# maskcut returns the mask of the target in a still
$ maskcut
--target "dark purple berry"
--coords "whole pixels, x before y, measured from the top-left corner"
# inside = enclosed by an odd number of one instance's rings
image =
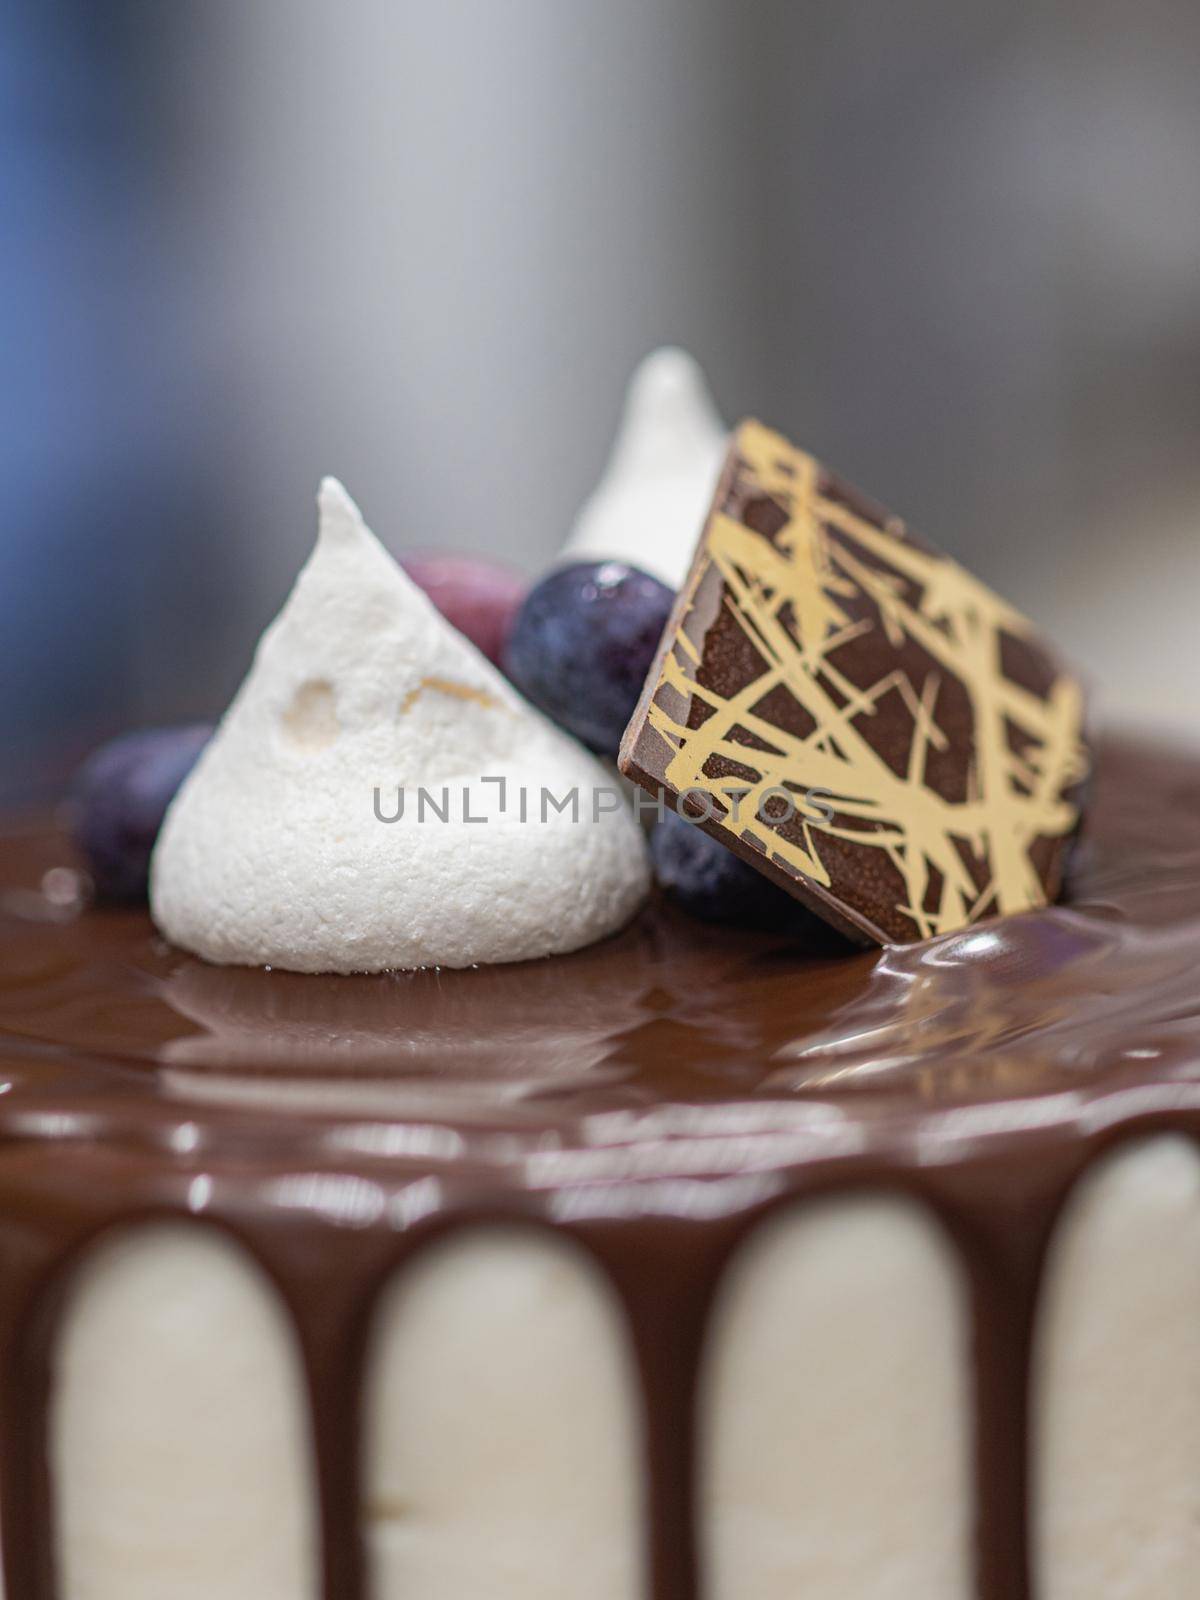
[[[701,920],[787,934],[802,941],[812,950],[834,952],[849,948],[846,942],[820,918],[713,837],[670,810],[652,832],[650,844],[657,880],[669,897],[690,914]]]
[[[533,587],[516,616],[504,660],[509,676],[526,697],[593,750],[614,757],[649,673],[676,595],[654,577],[619,561],[581,563],[555,570]]]
[[[74,839],[84,857],[100,897],[122,901],[136,901],[146,897],[150,857],[167,808],[214,731],[208,723],[144,730],[118,737],[99,748],[81,767],[72,786],[71,803]]]

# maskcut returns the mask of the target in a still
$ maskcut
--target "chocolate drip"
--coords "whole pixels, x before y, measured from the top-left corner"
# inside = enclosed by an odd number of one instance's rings
[[[311,1410],[311,1423],[318,1503],[321,1566],[325,1599],[363,1600],[366,1591],[361,1524],[363,1452],[361,1441],[360,1376],[366,1368],[366,1330],[362,1310],[362,1285],[352,1269],[361,1265],[356,1251],[327,1250],[328,1259],[317,1281],[321,1288],[315,1294],[311,1261],[297,1261],[285,1280],[294,1322],[299,1336]]]
[[[53,1600],[52,1493],[46,1447],[50,1386],[50,1338],[33,1338],[27,1323],[35,1279],[27,1267],[17,1261],[6,1237],[0,1294],[0,1458],[0,1539],[2,1546],[5,1596],[27,1595],[32,1600]]]
[[[1166,1129],[1200,1132],[1200,761],[1118,741],[1101,749],[1092,837],[1074,872],[1069,903],[912,946],[814,961],[779,937],[710,929],[657,905],[620,937],[567,958],[504,969],[339,980],[209,967],[163,945],[142,912],[93,910],[70,916],[39,890],[43,872],[68,860],[62,836],[48,825],[0,837],[0,1166],[0,1533],[10,1600],[54,1600],[52,1501],[46,1443],[53,1344],[70,1271],[103,1232],[168,1217],[229,1231],[275,1284],[293,1320],[310,1399],[326,1600],[363,1600],[361,1413],[374,1306],[395,1271],[448,1228],[514,1221],[569,1234],[600,1266],[625,1312],[642,1395],[650,1600],[699,1600],[696,1416],[709,1310],[726,1264],[767,1210],[828,1192],[896,1191],[920,1201],[948,1232],[964,1265],[973,1320],[979,1600],[1029,1600],[1027,1520],[1031,1349],[1046,1247],[1070,1186],[1108,1143]]]
[[[994,1204],[959,1204],[944,1213],[957,1235],[969,1284],[972,1328],[977,1589],[979,1600],[1026,1600],[1033,1593],[1028,1530],[1032,1350],[1041,1264],[1058,1198],[1052,1193],[1006,1205],[1006,1184],[997,1184]]]
[[[714,1284],[713,1238],[702,1238],[703,1229],[665,1217],[654,1223],[638,1222],[634,1239],[628,1226],[606,1241],[608,1266],[627,1309],[640,1376],[646,1476],[645,1490],[648,1580],[647,1592],[659,1600],[693,1600],[698,1591],[698,1536],[695,1507],[699,1465],[696,1456],[698,1382],[704,1332]]]

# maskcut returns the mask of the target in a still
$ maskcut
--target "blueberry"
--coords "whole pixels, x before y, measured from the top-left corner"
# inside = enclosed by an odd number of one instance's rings
[[[530,700],[596,752],[615,757],[651,666],[676,596],[656,578],[618,561],[578,563],[552,572],[531,590],[517,615],[508,642],[504,665],[512,680]]]
[[[659,885],[683,909],[700,920],[782,933],[803,941],[812,951],[833,951],[849,948],[845,941],[819,917],[699,827],[669,811],[651,833],[651,852]]]
[[[466,636],[493,664],[500,665],[504,644],[528,586],[525,579],[507,567],[484,558],[425,551],[403,557],[403,569],[426,594],[448,622]]]
[[[135,901],[146,897],[150,856],[166,810],[213,733],[210,724],[144,730],[121,736],[100,747],[81,767],[72,786],[71,804],[74,840],[85,859],[99,895],[118,901]]]

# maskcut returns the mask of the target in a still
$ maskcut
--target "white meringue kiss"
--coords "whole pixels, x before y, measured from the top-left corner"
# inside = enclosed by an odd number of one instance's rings
[[[328,478],[321,484],[319,540],[280,615],[264,634],[249,674],[166,818],[152,862],[150,907],[169,940],[215,962],[334,972],[505,962],[572,950],[612,933],[631,917],[647,893],[649,873],[642,835],[626,807],[600,763],[536,712],[437,611],[372,535],[340,483]],[[541,790],[578,794],[578,816],[541,803]],[[406,796],[403,819],[384,823],[397,811],[397,790]],[[520,792],[528,794],[526,821],[517,810]],[[437,804],[417,807],[422,787]]]
[[[683,586],[709,509],[729,439],[698,363],[682,349],[664,346],[644,359],[631,379],[615,444],[600,482],[581,509],[561,553],[563,559],[621,560],[646,570],[676,590]]]

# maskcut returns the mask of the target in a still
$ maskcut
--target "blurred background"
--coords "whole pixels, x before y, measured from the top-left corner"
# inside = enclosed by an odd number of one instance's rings
[[[491,551],[535,572],[551,558],[606,457],[629,370],[656,343],[679,341],[700,357],[728,420],[751,410],[793,435],[998,585],[1063,639],[1091,674],[1102,719],[1200,730],[1200,7],[1191,0],[988,0],[437,0],[5,0],[0,28],[0,802],[53,791],[81,751],[129,724],[220,712],[313,540],[318,476],[342,475],[386,544]]]

